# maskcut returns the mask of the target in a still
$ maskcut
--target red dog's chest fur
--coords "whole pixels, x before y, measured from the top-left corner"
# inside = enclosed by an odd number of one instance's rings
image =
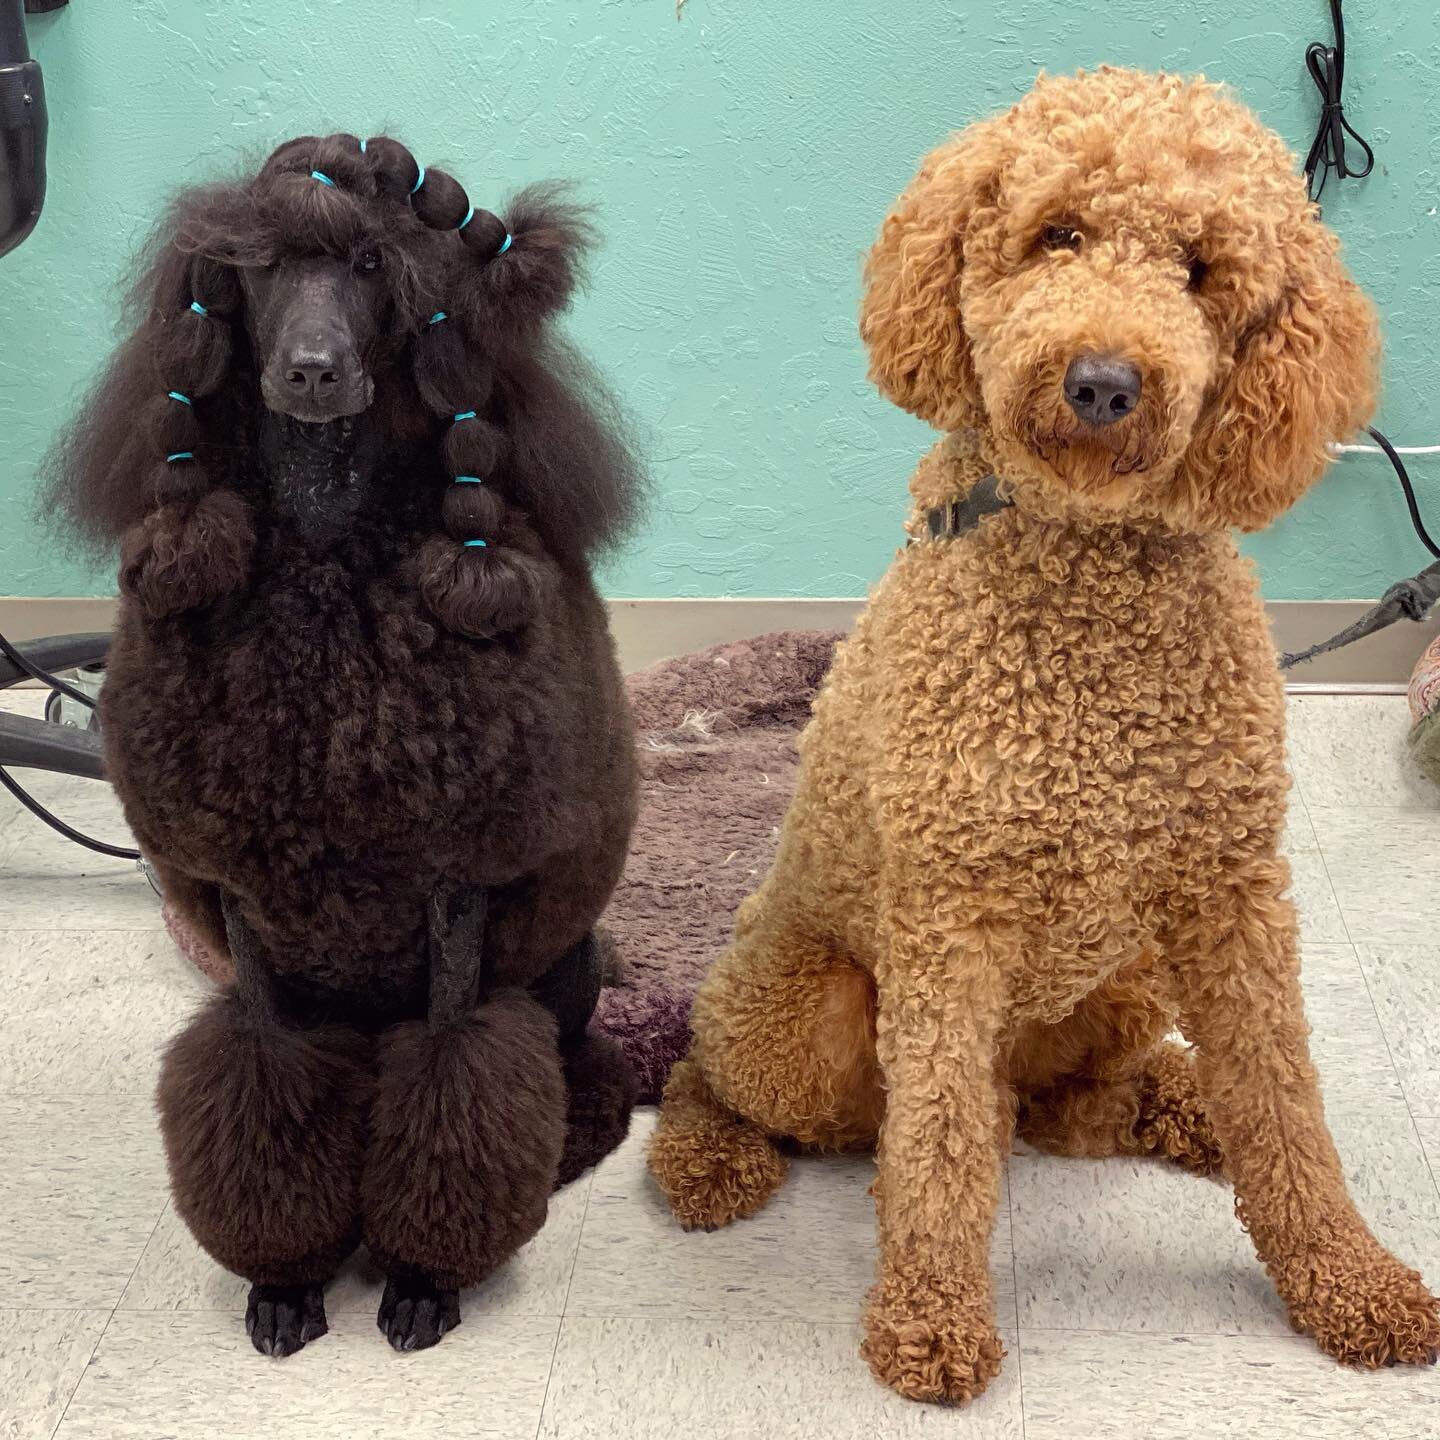
[[[918,542],[899,556],[839,658],[804,741],[805,763],[798,800],[808,844],[831,855],[813,870],[836,881],[835,911],[849,946],[872,966],[886,873],[942,875],[975,919],[1020,926],[1050,953],[1029,955],[1014,998],[1017,1010],[1057,1015],[1156,937],[1172,897],[1205,893],[1245,857],[1272,854],[1284,819],[1283,695],[1253,578],[1228,537],[1056,522],[1015,508],[989,518],[965,538]]]

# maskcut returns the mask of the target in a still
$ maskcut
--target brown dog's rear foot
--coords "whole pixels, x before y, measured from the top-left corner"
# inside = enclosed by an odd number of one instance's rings
[[[458,1290],[441,1288],[428,1279],[415,1276],[390,1276],[387,1281],[377,1316],[378,1325],[394,1349],[401,1352],[422,1350],[438,1344],[445,1334],[461,1324]]]
[[[257,1285],[252,1285],[248,1299],[245,1319],[246,1331],[258,1352],[271,1357],[282,1358],[296,1352],[309,1342],[326,1334],[328,1329],[321,1286],[317,1285]]]

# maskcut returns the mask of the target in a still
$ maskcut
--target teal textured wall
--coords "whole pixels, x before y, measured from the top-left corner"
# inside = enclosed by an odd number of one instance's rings
[[[630,406],[656,484],[649,524],[604,576],[612,595],[858,595],[883,571],[897,543],[907,477],[929,434],[869,389],[854,324],[861,260],[882,215],[922,154],[953,129],[1017,98],[1037,73],[1108,61],[1207,74],[1229,82],[1301,151],[1314,131],[1317,98],[1302,64],[1305,43],[1330,33],[1325,0],[1008,0],[685,0],[572,0],[75,0],[68,10],[32,21],[32,45],[45,70],[52,112],[50,201],[37,235],[0,264],[0,594],[105,593],[111,581],[67,557],[31,521],[35,461],[113,338],[116,284],[168,190],[255,157],[291,133],[393,130],[429,161],[449,165],[483,205],[526,178],[572,175],[599,205],[606,239],[572,328]],[[1326,211],[1386,319],[1388,357],[1382,419],[1397,440],[1440,441],[1440,23],[1433,0],[1349,0],[1348,111],[1380,155],[1371,179],[1331,186]],[[1423,561],[1382,460],[1340,463],[1296,512],[1251,544],[1273,598],[1370,596]],[[1440,459],[1415,461],[1416,478],[1440,527]]]

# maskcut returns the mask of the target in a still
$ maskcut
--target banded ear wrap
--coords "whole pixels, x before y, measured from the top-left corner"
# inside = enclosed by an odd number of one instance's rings
[[[467,248],[478,260],[485,261],[495,258],[510,248],[511,237],[503,221],[496,215],[488,210],[472,209],[467,219],[461,222],[460,235]]]
[[[469,202],[465,191],[458,181],[444,171],[432,168],[426,170],[418,187],[411,196],[411,205],[418,218],[431,229],[448,230],[457,228],[469,209]]]
[[[477,639],[488,639],[520,629],[533,618],[545,584],[544,572],[536,560],[513,545],[469,547],[437,535],[424,540],[418,558],[420,590],[434,616],[451,631]]]
[[[463,543],[466,539],[494,535],[503,515],[503,504],[493,491],[486,488],[483,484],[453,483],[446,489],[442,501],[442,518],[447,534]]]

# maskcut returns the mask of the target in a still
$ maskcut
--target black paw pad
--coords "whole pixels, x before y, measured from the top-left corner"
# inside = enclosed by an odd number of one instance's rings
[[[427,1279],[413,1276],[388,1277],[377,1318],[378,1325],[394,1349],[401,1352],[421,1350],[435,1345],[447,1332],[460,1325],[459,1290],[439,1288]]]
[[[257,1351],[271,1357],[282,1358],[298,1351],[307,1343],[324,1335],[328,1330],[321,1287],[317,1285],[257,1285],[252,1286],[247,1303],[245,1322],[247,1332]]]

